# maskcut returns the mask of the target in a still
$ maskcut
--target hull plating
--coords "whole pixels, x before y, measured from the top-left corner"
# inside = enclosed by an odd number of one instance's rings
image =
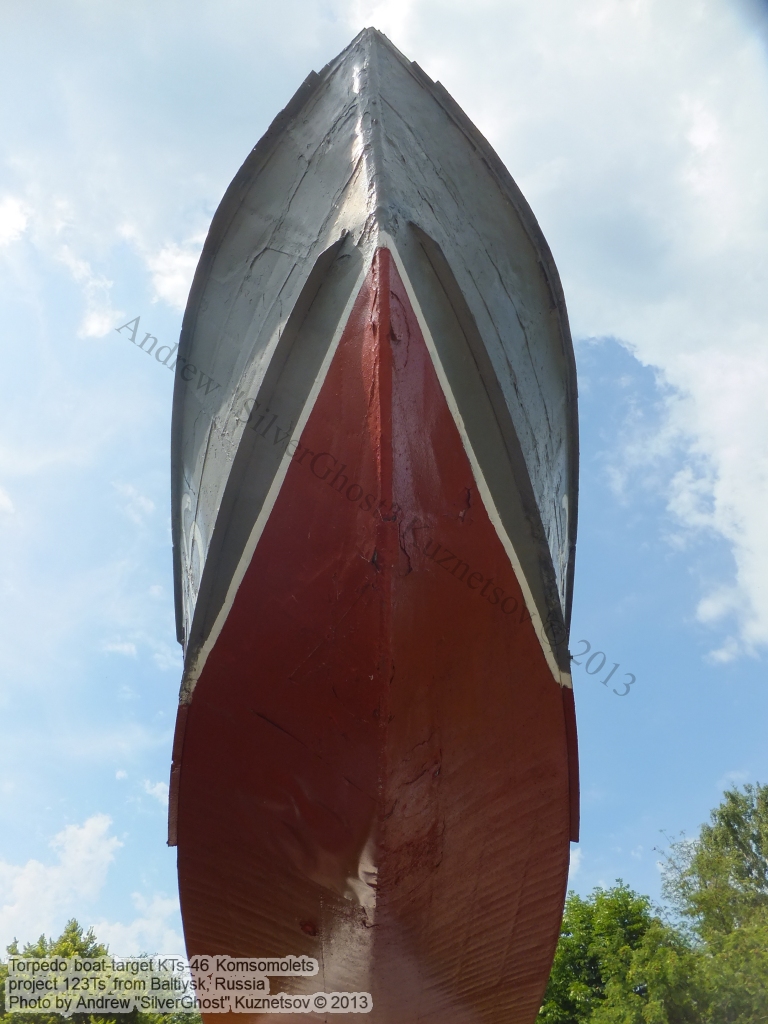
[[[404,284],[389,251],[379,248],[327,367],[300,436],[284,444],[284,472],[224,620],[196,681],[194,698],[181,707],[175,748],[174,797],[182,909],[188,952],[257,956],[304,953],[320,960],[319,978],[273,981],[272,991],[371,991],[374,1003],[371,1024],[533,1021],[540,1004],[559,928],[568,867],[569,835],[574,814],[575,756],[571,690],[557,682],[497,521],[490,512]]]

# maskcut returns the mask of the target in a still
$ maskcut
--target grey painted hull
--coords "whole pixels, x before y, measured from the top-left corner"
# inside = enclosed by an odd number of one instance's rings
[[[282,339],[298,330],[323,281],[327,308],[314,311],[323,346],[382,231],[394,240],[443,351],[445,364],[480,458],[524,562],[524,568],[543,618],[568,623],[573,582],[578,480],[578,440],[575,366],[562,289],[550,250],[527,203],[498,157],[444,89],[375,33],[360,37],[318,75],[313,72],[243,165],[216,212],[196,275],[182,326],[172,428],[172,500],[178,637],[192,665],[220,610],[228,580],[221,563],[236,566],[274,471],[258,452],[251,459],[243,405],[250,398],[279,408],[280,423],[295,424],[308,390],[314,363],[289,397],[272,393]],[[209,397],[191,372],[189,383],[180,373],[190,364],[221,385]],[[263,478],[242,501],[243,479],[252,479],[254,460]],[[204,572],[213,552],[215,572]],[[559,663],[569,670],[564,646]]]

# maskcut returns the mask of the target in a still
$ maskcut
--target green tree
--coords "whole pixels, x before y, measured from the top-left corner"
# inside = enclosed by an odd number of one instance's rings
[[[768,786],[758,785],[726,791],[721,804],[712,811],[709,823],[702,826],[698,837],[692,841],[683,839],[671,844],[664,871],[664,892],[702,953],[708,1002],[707,1024],[757,1024],[768,1020]]]
[[[626,973],[615,975],[606,982],[605,999],[592,1017],[593,1024],[701,1024],[707,1001],[707,993],[702,983],[700,954],[690,944],[684,935],[654,915],[640,941],[627,958]]]
[[[597,889],[586,900],[572,893],[568,895],[560,940],[539,1019],[551,1024],[768,1024],[768,786],[749,785],[727,791],[695,839],[672,842],[665,856],[663,892],[673,909],[672,920],[665,920],[651,909],[650,901],[619,883],[609,890]]]
[[[91,928],[85,933],[76,920],[72,919],[67,924],[58,939],[48,939],[42,934],[35,943],[27,943],[21,951],[15,939],[7,948],[7,954],[12,955],[30,957],[64,956],[68,957],[81,955],[89,957],[105,955],[108,951],[106,946],[98,942]],[[1,1024],[59,1024],[60,1016],[51,1014],[3,1014],[0,1018]],[[5,983],[8,971],[7,963],[3,962],[0,966],[0,999],[5,1010]],[[91,1019],[89,1015],[73,1014],[71,1020],[85,1024]],[[104,1019],[118,1021],[134,1021],[133,1015],[122,1015]]]
[[[768,786],[745,785],[742,790],[727,790],[720,805],[712,811],[710,823],[703,825],[696,841],[680,840],[671,844],[665,868],[664,894],[701,939],[707,941],[729,934],[768,909]]]
[[[554,964],[539,1017],[546,1024],[691,1024],[701,1021],[700,1009],[699,958],[684,937],[653,913],[649,899],[634,892],[620,881],[612,889],[598,888],[586,899],[569,892]]]
[[[61,935],[56,939],[48,939],[42,934],[35,943],[27,943],[20,951],[16,939],[7,948],[7,954],[32,958],[57,956],[66,957],[81,956],[91,958],[106,955],[109,951],[106,945],[98,941],[92,928],[85,931],[73,918],[66,925]],[[73,1014],[69,1019],[75,1024],[202,1024],[199,1014],[158,1014],[142,1013],[135,1009],[132,1013],[100,1016],[89,1014]],[[62,1024],[63,1018],[55,1014],[25,1014],[0,1012],[0,1024]],[[8,971],[7,962],[0,961],[0,1007],[5,1011],[5,983]]]

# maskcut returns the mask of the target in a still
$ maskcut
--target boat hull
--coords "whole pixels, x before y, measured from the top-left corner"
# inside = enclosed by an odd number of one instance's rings
[[[317,380],[304,428],[281,439],[282,461],[224,620],[177,725],[173,800],[182,910],[188,952],[242,956],[310,955],[320,961],[320,977],[273,980],[272,991],[370,991],[375,1024],[533,1021],[540,1004],[559,930],[575,810],[575,737],[572,692],[553,672],[550,639],[543,633],[485,484],[467,449],[449,384],[390,249],[378,249]],[[253,406],[248,428],[272,438],[269,415]]]

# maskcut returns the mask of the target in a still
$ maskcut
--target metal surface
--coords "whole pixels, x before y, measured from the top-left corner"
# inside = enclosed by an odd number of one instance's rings
[[[245,956],[305,952],[322,961],[321,988],[373,991],[376,1023],[534,1020],[556,941],[567,873],[569,836],[578,835],[578,793],[575,724],[566,637],[573,573],[577,476],[576,379],[564,305],[555,266],[530,210],[495,154],[445,92],[374,30],[366,30],[319,75],[312,75],[247,160],[217,210],[193,286],[182,332],[173,421],[173,513],[178,625],[186,659],[172,773],[170,841],[178,841],[182,908],[189,951]],[[190,364],[222,385],[208,396],[182,379]]]
[[[179,355],[223,385],[210,399],[178,377],[175,393],[172,452],[173,517],[179,639],[192,653],[205,641],[224,596],[226,574],[218,565],[237,563],[262,493],[232,512],[232,503],[253,474],[241,448],[246,429],[241,412],[246,397],[273,405],[284,428],[294,425],[313,374],[311,365],[289,397],[274,390],[281,356],[319,287],[327,283],[328,309],[315,311],[321,348],[336,325],[346,288],[352,288],[360,262],[369,262],[383,230],[395,241],[428,316],[447,325],[435,333],[437,345],[445,344],[458,401],[470,406],[465,419],[478,421],[472,441],[482,450],[488,428],[492,433],[486,458],[502,488],[512,472],[515,490],[498,501],[527,557],[527,574],[542,614],[569,617],[576,526],[577,440],[574,362],[560,282],[548,248],[527,204],[496,155],[447,94],[374,30],[366,30],[334,61],[307,81],[245,162],[216,213],[196,275],[183,324]],[[216,569],[205,576],[205,563],[213,551]],[[486,403],[487,426],[477,405]],[[329,272],[347,280],[328,283]],[[466,368],[474,379],[462,385]]]

